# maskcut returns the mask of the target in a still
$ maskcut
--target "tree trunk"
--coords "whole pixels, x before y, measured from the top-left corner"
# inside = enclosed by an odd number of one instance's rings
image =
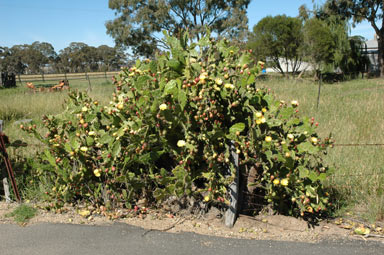
[[[382,29],[381,28],[380,33],[378,36],[378,60],[380,75],[381,78],[384,78],[384,30]]]

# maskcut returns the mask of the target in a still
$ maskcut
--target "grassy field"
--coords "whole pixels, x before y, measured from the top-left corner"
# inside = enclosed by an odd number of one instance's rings
[[[10,137],[11,141],[21,140],[29,145],[28,147],[20,148],[9,147],[9,153],[14,161],[23,160],[23,158],[33,156],[35,152],[41,150],[41,144],[33,137],[29,136],[24,132],[19,129],[20,121],[32,120],[37,123],[38,127],[41,122],[41,117],[45,114],[55,114],[60,113],[63,109],[63,104],[68,91],[58,92],[39,92],[33,93],[24,85],[14,88],[4,89],[0,89],[0,119],[5,121],[4,132]],[[103,103],[110,102],[114,88],[111,81],[106,81],[104,78],[91,80],[92,89],[89,93],[91,97]],[[70,86],[72,90],[77,89],[83,91],[88,90],[89,84],[87,80],[75,80],[70,82]],[[51,84],[48,82],[40,82],[35,84],[41,86]]]
[[[331,84],[322,84],[319,108],[316,107],[318,87],[316,82],[281,79],[270,79],[262,81],[258,81],[259,87],[269,87],[278,99],[287,101],[298,100],[300,104],[300,114],[314,118],[320,123],[318,130],[321,136],[327,136],[330,132],[336,140],[336,144],[361,144],[384,143],[384,80],[376,79],[360,80]],[[372,221],[384,219],[384,146],[335,146],[330,152],[327,158],[328,163],[336,168],[335,174],[329,179],[327,184],[337,192],[339,210],[338,214],[350,213],[357,217]],[[5,133],[13,140],[21,139],[32,146],[16,149],[10,149],[11,156],[15,159],[33,155],[34,152],[40,149],[36,140],[21,132],[15,122],[16,120],[27,119],[39,120],[43,114],[52,114],[61,112],[66,92],[40,93],[30,93],[25,86],[12,89],[0,89],[0,119],[5,120]],[[109,102],[114,87],[104,79],[98,80],[92,80],[92,87],[91,96],[101,102]],[[71,89],[87,90],[88,80],[71,82]]]
[[[318,132],[322,137],[331,133],[335,139],[337,144],[384,144],[384,80],[378,79],[370,80],[356,80],[342,83],[328,84],[323,83],[318,110],[317,106],[318,84],[311,82],[288,80],[271,80],[263,82],[259,85],[270,88],[279,99],[288,101],[294,99],[300,102],[300,111],[302,115],[312,117],[319,122]],[[339,212],[351,211],[355,216],[364,218],[371,221],[384,219],[384,146],[337,146],[331,149],[327,158],[328,163],[336,168],[334,176],[328,181],[328,185],[334,188],[339,192],[340,202],[339,206],[344,205]]]

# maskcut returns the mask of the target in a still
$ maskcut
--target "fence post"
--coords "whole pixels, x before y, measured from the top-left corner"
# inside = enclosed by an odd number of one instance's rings
[[[232,164],[235,166],[235,178],[233,182],[229,185],[228,189],[230,197],[230,204],[225,214],[225,224],[226,226],[231,228],[234,226],[238,212],[239,202],[239,195],[240,191],[239,182],[239,157],[237,153],[236,154],[236,149],[232,140],[231,143],[230,147],[231,157],[230,155]],[[228,169],[228,172],[231,173],[231,169]]]
[[[317,108],[316,106],[317,110],[318,110],[320,98],[321,87],[322,83],[322,74],[320,71],[319,78],[319,82],[318,91],[317,104]]]
[[[88,79],[88,83],[89,85],[87,90],[90,91],[88,92],[92,91],[92,87],[91,84],[90,79],[87,73],[85,73],[86,77],[87,81]]]
[[[18,73],[18,77],[20,85],[22,85],[21,77],[20,73]]]
[[[45,82],[45,79],[43,71],[41,74],[42,78],[42,81]]]

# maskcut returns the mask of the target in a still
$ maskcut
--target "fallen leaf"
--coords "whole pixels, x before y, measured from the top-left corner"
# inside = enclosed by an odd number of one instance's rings
[[[355,234],[362,235],[368,235],[370,233],[370,229],[362,227],[358,227],[360,228],[357,228],[354,230]]]
[[[92,213],[88,210],[81,210],[77,213],[83,217],[87,217]]]

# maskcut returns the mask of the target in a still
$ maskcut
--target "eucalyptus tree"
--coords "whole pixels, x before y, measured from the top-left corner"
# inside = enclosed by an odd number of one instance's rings
[[[106,22],[107,33],[113,37],[118,46],[130,47],[134,54],[149,56],[153,54],[159,46],[164,46],[161,36],[161,31],[166,30],[171,34],[176,36],[181,34],[181,31],[187,29],[192,37],[198,39],[205,34],[207,26],[216,35],[239,39],[244,38],[248,29],[247,25],[248,21],[246,14],[247,8],[251,0],[145,0],[141,1],[133,0],[109,0],[109,8],[115,11],[116,19]]]
[[[328,0],[324,6],[324,13],[330,13],[335,14],[343,17],[347,19],[351,19],[355,24],[363,21],[364,20],[368,21],[375,32],[378,36],[378,52],[380,75],[384,78],[384,21],[383,17],[384,9],[384,1],[380,0]]]
[[[258,59],[270,59],[270,63],[272,67],[284,75],[289,71],[290,66],[292,73],[297,72],[300,68],[302,57],[301,51],[303,39],[303,26],[301,21],[299,18],[289,17],[285,15],[279,15],[277,16],[268,16],[259,21],[253,28],[253,33],[250,34],[248,45],[255,53]],[[281,63],[286,62],[285,66]]]

